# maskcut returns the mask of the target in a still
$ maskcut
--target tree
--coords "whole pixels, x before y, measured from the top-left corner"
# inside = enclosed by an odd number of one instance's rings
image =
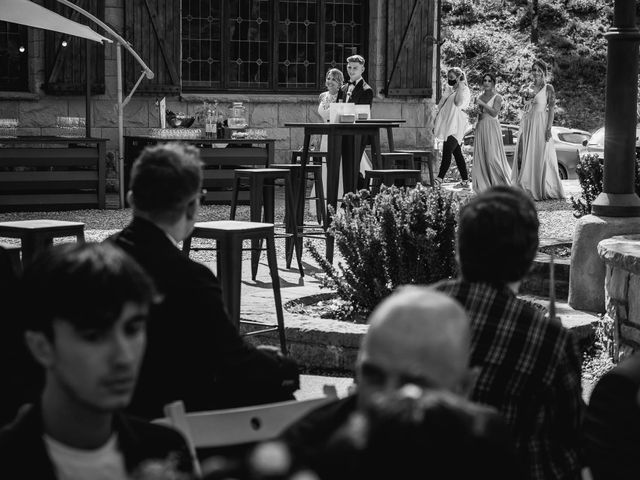
[[[538,25],[539,21],[539,0],[531,0],[529,7],[531,15],[531,44],[538,45],[539,33]]]

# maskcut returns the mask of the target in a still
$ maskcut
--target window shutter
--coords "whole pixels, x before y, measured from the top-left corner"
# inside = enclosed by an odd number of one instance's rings
[[[51,94],[83,94],[86,90],[86,40],[81,38],[50,31],[45,31],[45,79],[44,90]],[[90,40],[90,51],[92,68],[91,77],[92,85],[91,90],[93,94],[101,94],[105,92],[104,45]],[[87,18],[75,11],[54,0],[47,0],[44,6],[76,22],[87,25],[94,30],[95,25]],[[100,19],[104,19],[104,0],[93,1],[89,0],[77,0],[77,5]],[[67,41],[67,47],[62,46],[63,41]]]
[[[387,83],[385,88],[387,96],[425,96],[430,97],[432,93],[432,68],[434,67],[435,41],[436,0],[388,0],[387,5]]]
[[[140,85],[136,92],[153,94],[160,93],[176,94],[180,92],[180,78],[179,74],[180,56],[180,20],[180,1],[174,0],[137,0],[124,2],[125,8],[125,37],[131,44],[155,75],[153,79],[145,79]],[[131,55],[125,55],[125,73],[127,92],[131,89],[139,77],[142,70],[139,65]]]

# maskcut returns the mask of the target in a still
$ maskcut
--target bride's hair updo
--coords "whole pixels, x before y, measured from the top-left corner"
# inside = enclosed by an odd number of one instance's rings
[[[344,76],[342,72],[338,69],[334,68],[328,70],[325,79],[330,79],[336,81],[341,86],[344,82]]]

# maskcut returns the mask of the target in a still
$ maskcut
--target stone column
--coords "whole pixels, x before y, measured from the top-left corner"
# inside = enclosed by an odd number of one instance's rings
[[[569,303],[574,309],[605,312],[605,297],[604,293],[605,267],[597,252],[598,242],[614,235],[640,233],[640,199],[635,193],[635,143],[638,66],[638,46],[640,42],[640,32],[636,26],[635,0],[615,0],[613,25],[606,35],[608,42],[605,124],[605,154],[603,191],[593,203],[592,214],[582,217],[576,226],[572,250],[569,292]]]
[[[614,23],[606,35],[608,42],[605,119],[604,172],[603,192],[594,201],[592,211],[594,215],[616,217],[640,216],[640,199],[635,193],[634,183],[635,171],[635,145],[637,114],[638,46],[640,42],[640,32],[636,26],[635,0],[616,0],[614,8]]]
[[[632,354],[640,349],[640,235],[625,235],[623,236],[615,236],[600,242],[598,246],[598,252],[606,266],[606,278],[605,282],[606,300],[606,312],[605,321],[611,322],[614,342],[613,349],[614,361],[620,360]]]

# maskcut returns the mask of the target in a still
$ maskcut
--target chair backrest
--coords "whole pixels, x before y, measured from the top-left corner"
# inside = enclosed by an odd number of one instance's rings
[[[185,437],[195,464],[196,472],[200,470],[197,460],[196,448],[207,448],[224,447],[258,442],[273,439],[283,432],[286,428],[309,412],[337,398],[335,389],[324,389],[327,396],[318,398],[299,401],[295,400],[241,408],[210,411],[191,412],[187,413],[183,401],[177,401],[165,406],[165,417],[152,422],[170,426],[181,432]]]

